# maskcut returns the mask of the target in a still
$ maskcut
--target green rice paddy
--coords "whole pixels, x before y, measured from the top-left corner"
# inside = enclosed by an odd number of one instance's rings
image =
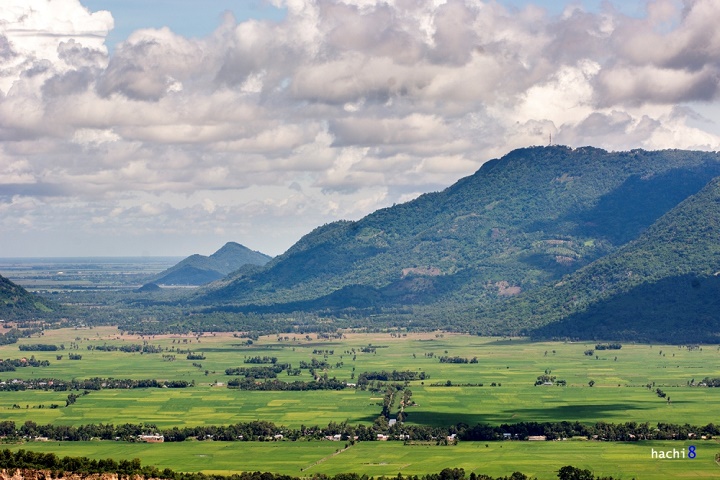
[[[245,357],[273,356],[297,366],[314,358],[328,362],[327,375],[353,383],[361,372],[401,370],[423,371],[427,379],[409,382],[416,405],[406,409],[407,423],[446,426],[461,422],[472,425],[480,422],[494,424],[542,421],[685,423],[700,425],[719,422],[720,389],[688,385],[705,377],[720,377],[720,351],[717,346],[689,347],[623,344],[621,350],[604,350],[584,355],[595,343],[528,342],[522,339],[485,338],[448,334],[348,334],[343,339],[323,340],[303,335],[262,338],[247,347],[244,340],[230,335],[148,338],[121,336],[115,328],[48,331],[42,336],[20,342],[63,344],[66,350],[54,352],[20,352],[17,345],[0,346],[0,358],[30,357],[49,360],[52,365],[0,373],[0,379],[115,377],[196,382],[194,387],[182,389],[95,390],[65,408],[67,392],[25,391],[0,393],[0,419],[9,421],[79,425],[91,423],[154,423],[161,427],[228,424],[261,419],[290,427],[325,425],[331,421],[370,424],[380,415],[382,394],[352,389],[339,391],[253,392],[228,389],[225,368],[242,367]],[[30,443],[18,447],[100,458],[141,458],[145,463],[180,471],[231,472],[243,470],[259,470],[298,475],[352,471],[377,475],[434,473],[445,467],[463,467],[467,471],[505,476],[517,470],[543,478],[555,478],[558,467],[568,464],[621,478],[694,478],[720,476],[714,457],[720,448],[713,440],[699,442],[697,460],[651,460],[650,448],[683,448],[684,442],[601,443],[588,441],[463,443],[448,447],[378,442],[361,443],[336,454],[345,445],[334,442],[281,442],[261,443],[185,442],[179,444],[141,445],[112,442],[72,443]],[[87,346],[137,344],[145,342],[169,349],[161,355],[88,350]],[[546,373],[566,381],[567,386],[533,386],[538,376]],[[477,363],[439,363],[440,356],[477,357]],[[204,354],[205,360],[188,360],[178,349]],[[282,381],[312,380],[306,369],[299,377],[280,375]],[[81,360],[68,360],[69,352],[83,355]],[[656,388],[661,388],[670,399],[657,397]],[[172,361],[162,355],[176,355]]]
[[[462,442],[454,446],[404,445],[399,442],[363,442],[345,449],[341,442],[190,442],[159,444],[129,444],[117,442],[35,442],[13,447],[44,452],[53,452],[61,456],[85,456],[96,459],[106,458],[123,459],[140,458],[144,463],[179,471],[229,474],[244,471],[268,471],[297,476],[309,476],[316,473],[333,474],[347,472],[360,472],[376,476],[395,476],[399,472],[411,475],[438,472],[444,468],[464,468],[467,474],[473,471],[495,476],[508,475],[516,470],[541,479],[556,479],[558,469],[566,464],[592,470],[595,474],[627,479],[649,479],[716,478],[720,476],[720,469],[714,461],[717,445],[713,442],[695,442],[697,458],[660,459],[652,458],[652,451],[687,451],[690,442],[654,442],[612,443],[569,440],[562,442]]]

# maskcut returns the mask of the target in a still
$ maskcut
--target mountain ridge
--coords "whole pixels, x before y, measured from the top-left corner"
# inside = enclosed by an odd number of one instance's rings
[[[673,150],[610,152],[591,147],[573,148],[554,146],[519,149],[483,165],[478,171],[439,192],[427,193],[410,202],[378,210],[357,221],[340,221],[318,227],[260,270],[205,291],[197,303],[231,305],[272,311],[274,304],[279,312],[298,302],[314,310],[313,301],[330,298],[340,308],[343,290],[351,287],[353,305],[358,308],[357,292],[366,292],[374,308],[405,308],[409,305],[435,305],[440,313],[446,305],[491,305],[506,297],[552,282],[612,252],[634,237],[687,197],[698,192],[711,178],[720,175],[720,157],[717,153]]]
[[[262,266],[272,258],[260,252],[252,250],[236,242],[227,242],[224,246],[209,256],[194,254],[184,259],[172,267],[150,278],[147,283],[174,285],[203,285],[220,279],[248,264]]]

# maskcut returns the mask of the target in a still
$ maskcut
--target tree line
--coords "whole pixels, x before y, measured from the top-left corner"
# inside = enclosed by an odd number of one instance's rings
[[[592,425],[585,425],[578,422],[523,422],[499,425],[479,424],[472,426],[463,424],[441,427],[417,425],[407,425],[399,422],[389,427],[386,416],[381,415],[370,425],[331,422],[325,427],[303,425],[297,429],[259,420],[220,426],[213,425],[161,428],[151,423],[129,424],[92,424],[76,426],[47,424],[39,425],[31,420],[18,425],[12,420],[0,421],[0,435],[11,439],[44,437],[51,440],[86,441],[93,439],[107,440],[138,441],[140,435],[163,435],[166,442],[180,442],[190,438],[201,440],[230,441],[275,441],[281,436],[283,440],[322,440],[329,436],[340,435],[341,440],[352,443],[356,441],[376,441],[379,434],[386,435],[388,440],[409,441],[440,441],[451,435],[462,441],[496,441],[508,439],[522,441],[531,436],[545,436],[547,440],[575,437],[583,437],[600,441],[679,440],[704,437],[711,438],[720,434],[720,427],[713,424],[699,426],[659,423],[653,426],[647,423],[628,422],[620,424],[598,422]]]
[[[185,388],[194,386],[194,382],[190,382],[183,380],[167,380],[143,379],[121,379],[94,377],[89,379],[80,379],[66,380],[51,378],[26,379],[22,380],[16,379],[2,383],[0,383],[0,391],[22,391],[30,389],[38,390],[53,391],[90,390],[115,389],[156,388]]]
[[[30,359],[25,358],[19,359],[0,359],[0,372],[14,371],[18,368],[27,367],[45,367],[50,365],[50,362],[47,360],[38,360],[33,356],[31,356]]]
[[[246,357],[243,361],[243,363],[250,364],[277,364],[278,358],[274,356],[273,357],[267,356],[262,356],[262,357],[258,355],[253,357]]]
[[[136,477],[175,480],[301,480],[300,477],[264,472],[244,472],[227,476],[213,474],[176,472],[168,468],[161,470],[153,466],[143,466],[139,458],[117,461],[111,458],[97,460],[86,457],[60,457],[53,453],[43,453],[24,450],[13,451],[4,448],[0,453],[0,470],[22,474],[30,470],[51,471],[51,478],[60,478],[67,472],[78,474],[117,474],[119,478],[131,478]],[[463,468],[444,468],[441,472],[422,475],[408,475],[404,476],[400,473],[391,477],[373,477],[365,474],[349,473],[340,473],[333,476],[318,473],[309,478],[313,480],[519,480],[532,480],[528,476],[520,472],[514,472],[510,476],[494,477],[473,472],[468,476]],[[582,470],[572,466],[563,466],[558,471],[558,479],[563,480],[613,480],[613,477],[595,477],[590,470]]]
[[[110,352],[117,351],[128,353],[161,353],[165,351],[163,347],[147,344],[142,345],[140,344],[130,344],[118,346],[116,345],[88,345],[86,349],[91,350],[106,351]]]
[[[426,373],[421,371],[419,372],[407,370],[401,371],[394,370],[390,372],[384,371],[379,371],[364,372],[359,374],[357,381],[358,386],[366,384],[371,380],[390,381],[399,382],[417,380],[424,380],[430,377]]]
[[[439,358],[439,363],[465,363],[463,364],[471,363],[478,363],[477,357],[473,357],[471,360],[465,357],[455,356],[449,356],[445,355],[440,357]]]
[[[25,344],[17,346],[20,351],[56,351],[59,349],[57,345],[51,344]]]
[[[347,382],[334,378],[328,378],[327,373],[315,380],[287,382],[271,378],[267,378],[263,381],[257,381],[251,377],[237,378],[230,380],[227,384],[228,388],[235,388],[240,390],[255,391],[298,391],[321,390],[341,390],[347,388]]]

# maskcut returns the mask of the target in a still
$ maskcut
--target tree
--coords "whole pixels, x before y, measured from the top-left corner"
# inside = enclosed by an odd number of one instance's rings
[[[593,474],[590,470],[584,469],[584,470],[571,466],[564,466],[559,469],[558,474],[558,478],[561,480],[596,480]]]
[[[440,480],[465,480],[465,472],[463,468],[445,468],[440,472],[439,477]]]
[[[588,383],[589,386],[592,387],[594,386],[595,382],[594,380],[590,380]]]

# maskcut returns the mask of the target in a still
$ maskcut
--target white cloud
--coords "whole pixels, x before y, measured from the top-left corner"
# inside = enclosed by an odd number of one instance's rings
[[[83,145],[97,145],[102,143],[115,142],[121,138],[110,129],[77,128],[74,133],[72,139],[73,142]]]
[[[76,0],[5,0],[0,11],[0,218],[7,232],[24,232],[17,240],[0,236],[9,253],[28,255],[49,231],[72,253],[76,233],[99,238],[98,245],[138,244],[154,235],[168,245],[168,237],[186,232],[205,242],[237,240],[277,254],[315,226],[338,218],[357,218],[375,209],[413,198],[424,191],[441,188],[512,148],[555,141],[577,146],[591,144],[606,148],[684,148],[719,149],[717,102],[720,73],[720,5],[716,0],[649,1],[645,17],[631,18],[608,6],[597,14],[573,5],[556,17],[535,6],[509,11],[497,3],[472,0],[277,0],[289,11],[284,21],[237,21],[227,14],[211,36],[189,39],[166,28],[135,31],[109,55],[103,40],[114,25],[111,12],[89,12]],[[705,122],[691,110],[701,104]]]
[[[695,100],[710,101],[716,98],[720,90],[719,78],[720,70],[711,66],[704,67],[695,71],[683,69],[660,68],[648,65],[630,67],[626,66],[614,68],[602,72],[599,76],[599,91],[603,98],[604,105],[656,103],[655,102],[670,104]]]
[[[85,55],[108,54],[104,44],[104,38],[113,27],[112,15],[106,11],[90,13],[76,0],[11,0],[3,3],[0,13],[0,59],[0,91],[7,93],[21,75],[46,70],[50,65],[59,72],[78,66],[77,57],[70,52],[73,46],[78,47],[81,43],[85,48]]]

